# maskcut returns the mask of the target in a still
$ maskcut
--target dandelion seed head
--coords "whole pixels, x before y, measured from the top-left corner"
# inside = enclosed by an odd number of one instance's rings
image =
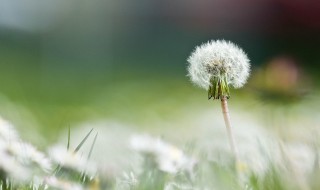
[[[192,53],[188,59],[188,75],[193,83],[202,88],[208,90],[211,85],[212,85],[210,81],[213,78],[219,78],[226,77],[227,84],[232,86],[235,88],[241,88],[246,82],[248,78],[250,71],[250,65],[249,60],[247,56],[241,48],[231,42],[223,40],[212,40],[197,47]]]

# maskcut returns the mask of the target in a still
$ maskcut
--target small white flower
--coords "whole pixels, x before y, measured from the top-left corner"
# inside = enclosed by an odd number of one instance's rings
[[[242,87],[246,82],[250,72],[250,65],[249,60],[247,56],[242,49],[233,43],[222,40],[213,41],[213,40],[208,42],[197,47],[196,48],[188,59],[189,64],[188,69],[189,74],[188,75],[193,83],[209,91],[209,98],[214,97],[215,99],[222,95],[229,96],[229,92],[228,85],[238,88]],[[220,88],[222,94],[218,94],[219,88]]]
[[[50,160],[46,158],[46,157],[42,152],[38,151],[35,147],[28,143],[25,143],[21,141],[16,141],[8,143],[7,149],[8,153],[9,153],[13,156],[20,162],[28,165],[34,163],[38,165],[44,171],[48,172],[50,171],[52,166]]]
[[[64,167],[67,168],[73,169],[81,173],[81,172],[85,172],[90,175],[94,175],[96,172],[96,167],[84,157],[75,152],[71,151],[68,151],[65,147],[61,146],[55,146],[51,148],[50,147],[49,154],[51,158],[52,158],[54,162],[59,164]]]
[[[139,182],[137,177],[132,171],[128,173],[127,172],[123,172],[121,176],[116,178],[116,182],[115,189],[120,190],[124,190],[135,189]]]
[[[50,161],[46,158],[44,154],[40,152],[34,147],[30,144],[24,142],[20,139],[18,134],[10,123],[0,118],[0,171],[4,178],[9,178],[21,182],[25,182],[30,181],[32,177],[36,172],[47,171],[51,170],[51,165]]]
[[[128,173],[124,172],[121,179],[117,179],[118,181],[116,182],[123,185],[136,186],[138,184],[138,180],[136,175],[132,172],[132,171]]]
[[[137,135],[132,137],[130,142],[133,149],[139,152],[144,153],[151,154],[155,156],[156,162],[157,163],[160,170],[170,173],[176,173],[179,171],[184,170],[188,171],[192,170],[194,165],[196,163],[194,159],[188,157],[179,149],[174,146],[171,145],[164,142],[160,139],[156,139],[151,137],[147,135]]]
[[[31,175],[31,173],[30,169],[24,166],[20,163],[13,157],[7,154],[6,153],[4,150],[0,150],[0,171],[5,174],[5,177],[11,178],[19,182],[25,182],[30,179]]]

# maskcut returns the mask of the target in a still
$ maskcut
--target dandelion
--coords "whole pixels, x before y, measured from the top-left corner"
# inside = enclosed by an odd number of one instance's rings
[[[242,49],[241,49],[234,44],[223,40],[214,41],[214,40],[197,47],[188,59],[189,66],[188,67],[188,75],[193,83],[207,90],[208,90],[208,99],[221,99],[221,106],[230,142],[231,148],[237,161],[238,155],[231,126],[227,100],[230,96],[229,85],[235,88],[241,88],[247,81],[250,71],[249,59]]]

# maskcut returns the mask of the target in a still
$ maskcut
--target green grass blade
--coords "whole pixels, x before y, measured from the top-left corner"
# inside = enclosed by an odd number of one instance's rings
[[[79,151],[82,146],[86,141],[88,137],[89,137],[93,130],[92,128],[89,132],[80,143],[76,148],[74,151],[75,153]]]
[[[70,147],[70,143],[71,135],[70,127],[69,125],[68,134],[68,138],[67,145],[67,149],[68,151]]]
[[[97,132],[94,138],[93,142],[90,148],[90,150],[88,156],[88,161],[90,158],[94,147],[98,134]]]

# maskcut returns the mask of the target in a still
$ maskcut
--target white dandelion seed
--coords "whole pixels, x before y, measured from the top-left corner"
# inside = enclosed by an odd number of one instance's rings
[[[219,85],[222,91],[222,95],[229,96],[229,92],[228,85],[232,86],[235,88],[241,88],[246,82],[248,78],[250,71],[250,67],[249,60],[247,56],[242,49],[241,49],[236,45],[230,42],[222,40],[215,41],[213,40],[208,42],[197,47],[196,48],[188,59],[189,66],[188,67],[188,75],[193,83],[209,91],[209,98],[219,99]]]

